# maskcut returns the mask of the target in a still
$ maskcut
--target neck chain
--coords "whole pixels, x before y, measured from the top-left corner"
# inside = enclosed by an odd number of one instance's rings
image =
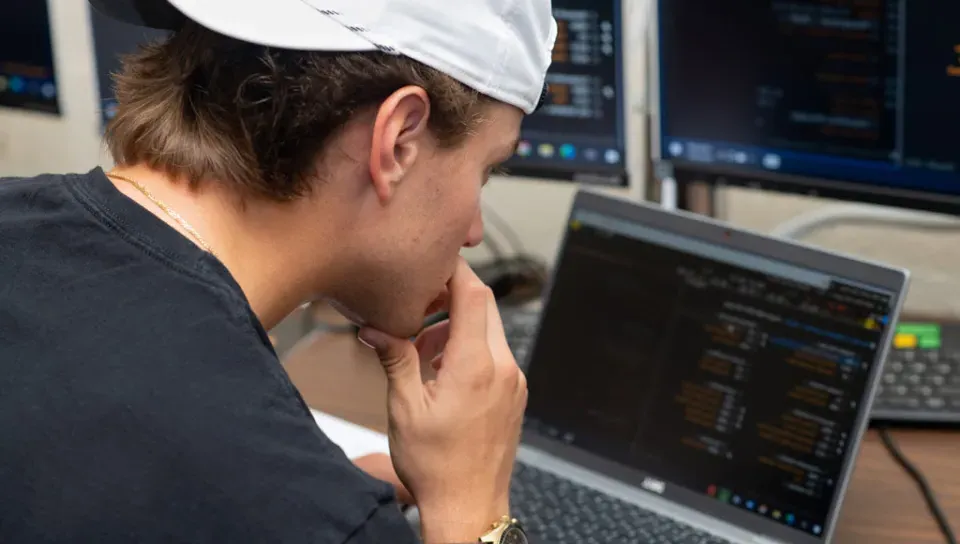
[[[138,182],[132,179],[113,173],[106,173],[107,177],[129,183],[176,222],[197,241],[200,247],[205,251],[215,256],[217,256],[211,247],[199,233],[178,213],[154,195],[148,189]]]

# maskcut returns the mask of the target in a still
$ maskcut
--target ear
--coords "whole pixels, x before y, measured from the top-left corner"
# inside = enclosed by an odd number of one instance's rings
[[[386,202],[391,198],[397,184],[401,182],[412,168],[420,154],[428,144],[430,107],[429,97],[423,88],[415,86],[408,86],[400,89],[388,97],[381,105],[377,113],[372,134],[370,161],[370,175],[380,202]]]

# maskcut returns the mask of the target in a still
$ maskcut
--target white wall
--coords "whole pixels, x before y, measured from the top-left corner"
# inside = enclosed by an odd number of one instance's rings
[[[98,164],[109,165],[100,145],[98,103],[86,0],[54,0],[50,2],[63,118],[0,109],[0,175],[28,175],[44,172],[85,171]],[[908,311],[960,316],[960,234],[935,234],[910,232],[900,228],[836,228],[818,234],[811,241],[824,246],[911,268],[914,273],[914,283],[908,303]],[[505,179],[492,182],[485,195],[485,203],[504,217],[519,234],[527,250],[548,259],[553,258],[575,189],[572,185],[526,180]],[[727,219],[738,225],[766,231],[790,217],[825,205],[824,201],[799,197],[786,197],[751,191],[730,190],[723,193]],[[635,90],[642,87],[642,70],[633,70],[630,84],[635,108],[642,108],[642,95]],[[646,143],[635,138],[628,153],[635,164]],[[634,57],[629,64],[640,66],[641,47],[634,44],[628,47]],[[630,134],[642,134],[638,116],[631,116]],[[639,182],[628,192],[632,196],[640,195],[641,186]],[[474,250],[473,254],[481,258],[483,250]]]

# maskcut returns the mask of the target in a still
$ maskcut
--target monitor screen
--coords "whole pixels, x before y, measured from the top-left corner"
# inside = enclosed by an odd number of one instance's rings
[[[550,97],[544,108],[524,119],[521,140],[514,158],[505,165],[509,174],[608,185],[626,185],[625,96],[622,69],[622,21],[620,0],[554,0],[553,7],[558,24],[558,36],[553,55],[553,63],[547,75]]]
[[[960,34],[942,22],[960,19],[960,3],[896,0],[774,1],[658,0],[656,88],[659,156],[688,177],[717,181],[768,184],[774,188],[951,212],[960,210],[960,100]]]
[[[55,114],[60,114],[49,14],[47,0],[20,0],[16,1],[0,1],[0,106],[17,108]]]
[[[105,125],[115,115],[116,101],[113,90],[112,75],[121,70],[121,59],[123,55],[134,53],[141,44],[166,38],[166,32],[136,26],[117,21],[91,9],[91,19],[93,40],[101,106],[102,123]]]
[[[871,387],[889,319],[897,304],[897,293],[846,278],[586,210],[574,211],[530,361],[527,425],[540,433],[680,489],[690,505],[748,527],[753,523],[787,536],[780,541],[823,538]]]

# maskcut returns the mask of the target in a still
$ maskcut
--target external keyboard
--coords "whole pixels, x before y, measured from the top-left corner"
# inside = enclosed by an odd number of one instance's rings
[[[893,345],[884,367],[872,414],[872,420],[893,423],[960,423],[960,326],[954,325],[902,323],[898,326]]]
[[[511,487],[511,508],[517,512],[516,518],[523,520],[525,530],[530,534],[532,541],[554,544],[602,544],[625,543],[666,544],[730,544],[724,540],[685,524],[570,481],[546,471],[518,462]]]

